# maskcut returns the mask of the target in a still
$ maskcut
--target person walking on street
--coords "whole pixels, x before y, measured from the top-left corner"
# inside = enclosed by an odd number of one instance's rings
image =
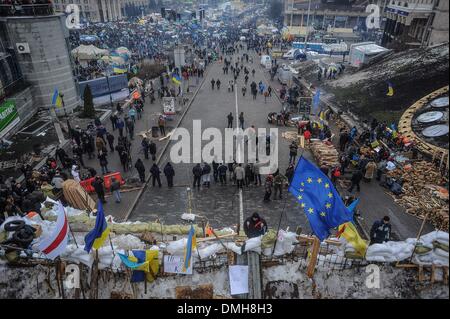
[[[104,140],[100,137],[102,136],[97,135],[95,143],[96,145],[97,152],[100,152],[102,150],[106,150],[106,146]]]
[[[129,159],[128,152],[122,147],[124,146],[120,147],[118,146],[120,150],[119,154],[120,160],[121,163],[123,168],[124,172],[127,172],[128,171],[128,167],[129,163],[128,164]],[[117,147],[116,148],[117,150]]]
[[[92,184],[97,195],[99,200],[104,204],[106,203],[105,196],[104,183],[103,179],[99,176],[96,176],[94,181]]]
[[[161,135],[164,137],[166,134],[165,130],[166,122],[166,121],[163,115],[161,115],[158,120],[158,124],[160,131]]]
[[[353,174],[351,178],[351,185],[349,189],[347,190],[351,193],[356,185],[357,189],[357,192],[360,192],[360,183],[363,177],[361,170],[357,169]]]
[[[228,170],[227,166],[222,163],[221,163],[218,168],[219,179],[222,186],[227,184],[227,176],[226,178],[227,170]]]
[[[221,90],[220,89],[221,82],[219,78],[216,82],[217,90]]]
[[[114,151],[114,142],[115,138],[114,135],[113,135],[109,132],[107,132],[106,138],[108,142],[110,149],[111,153],[115,152]]]
[[[253,167],[254,181],[254,185],[257,186],[259,182],[259,186],[261,186],[262,185],[260,171],[260,164],[258,160],[254,163]]]
[[[375,244],[381,244],[390,240],[391,234],[391,228],[390,220],[389,216],[384,216],[382,220],[376,221],[374,223],[371,228],[370,233],[370,245]]]
[[[108,164],[106,152],[104,150],[100,150],[98,156],[99,161],[102,171],[103,175],[105,175],[109,173],[108,167],[107,166]]]
[[[164,173],[166,177],[169,189],[173,187],[173,179],[175,175],[175,172],[173,167],[169,161],[165,166],[164,169]]]
[[[135,139],[134,138],[134,123],[132,119],[128,117],[126,123],[126,127],[129,134],[131,140]]]
[[[141,159],[139,158],[138,158],[135,164],[135,167],[138,172],[141,183],[145,183],[146,179],[145,178],[145,167]]]
[[[117,127],[117,122],[118,118],[116,114],[114,113],[113,113],[110,118],[110,120],[112,125],[112,129],[114,132]]]
[[[211,171],[211,167],[209,164],[205,163],[204,162],[202,169],[202,183],[203,187],[210,187],[210,180],[211,176],[210,175]]]
[[[290,164],[286,170],[285,175],[287,179],[289,184],[290,184],[293,178],[295,172],[295,168],[293,164]]]
[[[117,181],[113,176],[111,179],[111,187],[110,189],[112,193],[115,198],[116,203],[120,203],[121,201],[121,197],[120,188],[121,186],[119,181]]]
[[[117,128],[119,131],[119,136],[122,137],[123,137],[123,130],[125,126],[125,123],[123,119],[122,118],[118,118],[117,123]]]
[[[214,182],[217,183],[218,183],[219,179],[218,177],[219,177],[218,169],[219,165],[216,161],[217,160],[213,160],[212,165],[213,170],[213,174]]]
[[[371,160],[366,164],[365,169],[365,173],[364,178],[365,182],[371,182],[377,169],[377,164],[372,160]]]
[[[160,170],[156,163],[153,163],[152,168],[151,166],[150,172],[152,176],[152,186],[155,187],[155,183],[156,181],[158,182],[158,186],[161,188],[162,186],[160,178],[161,171]]]
[[[245,177],[245,169],[243,168],[241,163],[239,163],[237,167],[234,169],[234,173],[236,178],[237,188],[243,188]]]
[[[149,158],[149,143],[147,138],[145,136],[142,140],[141,144],[144,155],[144,158],[148,160]]]
[[[155,143],[153,142],[155,141],[151,141],[149,145],[149,151],[152,158],[152,161],[155,161],[156,159],[157,148]]]
[[[291,145],[289,147],[290,153],[289,164],[295,164],[295,162],[298,152],[298,147],[296,142],[294,141],[292,141]]]
[[[211,82],[212,90],[214,90],[215,84],[216,83],[214,79],[212,79]]]
[[[283,175],[280,173],[274,177],[274,199],[278,198],[277,197],[277,194],[279,194],[279,199],[282,199],[282,192],[284,184],[287,182],[287,178]]]
[[[227,116],[228,123],[227,128],[233,128],[233,122],[234,118],[232,112],[230,112]]]
[[[244,114],[242,111],[239,116],[239,119],[240,127],[243,131],[244,129]]]
[[[200,165],[201,164],[197,164],[193,169],[193,173],[194,179],[193,186],[194,190],[196,186],[200,191],[200,186],[202,173],[202,169]]]
[[[268,202],[272,199],[270,199],[272,192],[273,181],[273,177],[272,175],[268,175],[266,178],[265,185],[265,189],[264,202]]]

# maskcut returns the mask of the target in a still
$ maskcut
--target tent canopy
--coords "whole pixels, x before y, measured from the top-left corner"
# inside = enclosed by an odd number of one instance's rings
[[[72,55],[80,60],[95,60],[99,58],[104,55],[106,55],[109,53],[108,50],[100,49],[93,45],[80,45],[80,46],[72,50]]]

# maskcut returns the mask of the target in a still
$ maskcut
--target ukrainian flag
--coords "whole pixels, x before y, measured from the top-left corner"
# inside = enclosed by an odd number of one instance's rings
[[[184,259],[185,260],[183,270],[186,271],[191,265],[192,251],[197,248],[196,243],[196,237],[194,227],[191,225],[188,238],[187,245],[185,250],[185,254]]]
[[[85,236],[85,246],[84,250],[89,253],[92,248],[97,249],[101,247],[108,236],[110,231],[110,229],[107,224],[104,214],[103,207],[101,201],[99,201],[98,206],[95,226],[94,229]]]
[[[394,90],[391,82],[387,82],[388,84],[388,93],[386,95],[391,97],[392,96],[394,95]]]
[[[52,98],[52,105],[56,107],[61,108],[62,106],[62,99],[58,90],[59,89],[55,89]]]
[[[181,83],[181,77],[177,74],[172,74],[172,80],[175,84],[180,85]]]
[[[127,73],[128,71],[128,69],[126,67],[117,65],[113,65],[113,72],[119,74]]]
[[[343,236],[347,241],[347,242],[351,244],[361,257],[364,257],[367,249],[367,242],[361,238],[355,226],[352,222],[347,222],[347,223],[340,225],[338,229],[338,237]],[[352,214],[356,206],[359,202],[359,198],[352,203],[347,208]]]

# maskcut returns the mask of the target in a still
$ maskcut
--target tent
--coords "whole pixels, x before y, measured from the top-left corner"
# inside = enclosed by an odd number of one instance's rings
[[[100,49],[93,45],[80,45],[80,46],[76,48],[71,51],[72,55],[80,60],[94,60],[98,59],[102,56],[109,54],[108,50]]]
[[[69,204],[71,206],[78,209],[92,211],[96,209],[96,205],[95,201],[91,198],[82,186],[74,180],[70,179],[64,182],[62,186],[63,186],[63,191],[64,197]]]

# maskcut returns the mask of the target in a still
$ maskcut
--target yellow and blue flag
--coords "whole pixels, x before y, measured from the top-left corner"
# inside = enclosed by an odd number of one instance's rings
[[[300,204],[309,221],[311,228],[314,233],[321,241],[327,238],[330,234],[330,229],[336,227],[353,220],[352,213],[345,206],[339,194],[327,176],[319,169],[303,157],[301,157],[298,163],[291,183],[288,191],[295,196]]]
[[[172,82],[173,82],[178,85],[180,85],[182,80],[180,76],[177,74],[173,73],[172,76]]]
[[[387,82],[388,86],[388,93],[386,95],[391,97],[392,96],[394,95],[394,91],[393,86],[391,82]]]
[[[338,229],[338,237],[343,236],[347,241],[349,243],[353,246],[357,253],[362,257],[364,257],[368,246],[367,242],[361,238],[355,226],[352,222],[347,222],[347,223],[340,225]],[[352,214],[353,212],[359,202],[359,198],[350,204],[347,208]]]
[[[119,256],[123,264],[127,267],[133,270],[131,278],[131,282],[143,282],[146,278],[148,282],[152,282],[156,279],[156,275],[159,270],[159,261],[158,256],[159,252],[156,250],[133,250],[132,255],[128,256],[121,254]]]
[[[58,89],[55,88],[52,98],[52,105],[56,107],[61,108],[62,106],[62,99],[60,94],[58,90]]]
[[[125,66],[113,65],[113,72],[118,74],[122,74],[128,72],[128,70]]]
[[[104,214],[103,207],[101,201],[99,201],[98,204],[97,214],[96,218],[96,222],[93,230],[90,231],[85,237],[85,246],[84,250],[89,253],[92,248],[99,249],[107,238],[109,234],[110,229],[107,224]]]
[[[194,228],[191,224],[190,232],[189,230],[187,245],[185,251],[184,261],[184,265],[183,270],[186,271],[190,266],[192,255],[192,251],[197,248],[196,247],[196,237]]]

